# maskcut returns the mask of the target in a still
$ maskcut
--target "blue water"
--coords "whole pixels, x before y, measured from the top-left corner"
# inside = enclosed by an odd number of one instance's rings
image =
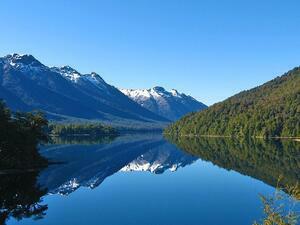
[[[40,173],[37,180],[39,185],[48,189],[47,194],[41,197],[41,204],[49,206],[42,219],[24,218],[19,221],[12,217],[8,220],[6,224],[39,224],[43,225],[72,224],[139,225],[223,225],[227,224],[234,225],[251,224],[262,217],[262,205],[258,194],[269,195],[274,194],[274,188],[263,180],[255,179],[241,171],[249,171],[250,167],[240,171],[230,170],[227,165],[223,168],[210,161],[201,159],[184,152],[166,141],[159,135],[132,135],[124,137],[120,137],[107,143],[84,143],[70,144],[66,143],[44,146],[41,152],[50,159],[59,159],[65,163],[51,166]],[[142,169],[146,171],[136,171]]]

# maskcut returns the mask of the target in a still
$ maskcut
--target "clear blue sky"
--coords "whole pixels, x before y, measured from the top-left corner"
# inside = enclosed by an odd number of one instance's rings
[[[173,88],[191,95],[207,104],[211,104],[224,99],[244,89],[248,89],[271,79],[300,64],[300,5],[299,1],[255,0],[151,0],[53,0],[49,1],[35,0],[1,0],[0,9],[1,30],[0,35],[0,56],[15,52],[32,54],[46,65],[63,65],[68,64],[83,73],[94,71],[98,73],[108,82],[118,87],[127,88],[147,88],[159,85],[168,89]]]

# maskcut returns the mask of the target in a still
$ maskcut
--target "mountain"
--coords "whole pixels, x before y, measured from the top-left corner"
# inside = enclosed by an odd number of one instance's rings
[[[177,135],[181,136],[190,135],[209,135],[232,136],[274,137],[300,137],[300,66],[287,73],[251,90],[244,91],[222,102],[216,104],[201,112],[188,115],[177,122],[169,126],[164,132],[168,135]]]
[[[168,122],[168,120],[147,110],[126,96],[116,88],[108,84],[96,73],[82,74],[69,66],[57,67],[49,67],[44,65],[31,55],[25,55],[13,54],[0,58],[0,98],[4,99],[9,107],[15,110],[27,111],[37,109],[45,111],[49,117],[53,119],[76,120],[80,119],[91,120],[99,120],[108,122],[113,121],[117,123],[123,123],[125,120],[127,124],[137,123],[138,124],[142,123],[155,124]]]
[[[162,87],[155,87],[151,89],[120,89],[123,93],[136,102],[142,106],[150,111],[168,119],[173,121],[178,119],[188,113],[202,110],[208,107],[207,106],[193,98],[177,91],[177,90],[173,89],[169,92]]]

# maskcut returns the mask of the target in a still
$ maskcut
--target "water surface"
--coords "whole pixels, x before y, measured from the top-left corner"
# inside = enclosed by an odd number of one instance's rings
[[[271,141],[255,140],[241,141],[229,139],[187,139],[173,140],[174,144],[167,141],[159,134],[131,134],[112,139],[108,138],[99,140],[67,140],[57,139],[51,144],[42,147],[41,153],[52,160],[61,162],[61,164],[53,165],[42,171],[28,174],[8,175],[1,177],[0,185],[1,219],[8,224],[110,224],[181,225],[220,225],[229,224],[233,225],[250,224],[255,220],[259,220],[262,215],[262,206],[258,194],[269,195],[273,193],[278,177],[283,174],[285,184],[292,184],[300,180],[300,172],[299,143],[288,141]]]

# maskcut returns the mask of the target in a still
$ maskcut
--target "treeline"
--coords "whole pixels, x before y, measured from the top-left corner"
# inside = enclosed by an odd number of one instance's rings
[[[48,127],[48,131],[47,131],[50,136],[57,136],[61,137],[74,136],[91,136],[96,137],[96,136],[100,137],[105,136],[115,136],[119,135],[117,129],[113,128],[114,127],[104,125],[100,123],[84,123],[86,124],[80,123],[76,123],[78,124],[50,124]]]
[[[188,115],[177,122],[169,126],[165,131],[166,134],[178,135],[181,136],[196,135],[211,136],[215,135],[224,136],[234,136],[238,137],[242,136],[263,137],[300,137],[300,68],[296,68],[282,76],[275,79],[259,87],[246,91],[240,93],[220,103],[218,103],[201,112]]]
[[[33,113],[20,113],[22,112],[12,113],[3,102],[4,101],[0,101],[0,169],[18,169],[29,168],[42,167],[47,165],[47,160],[40,155],[37,148],[38,143],[42,141],[47,141],[47,136],[44,131],[45,127],[47,127],[48,122],[45,118],[43,114],[39,112]]]

